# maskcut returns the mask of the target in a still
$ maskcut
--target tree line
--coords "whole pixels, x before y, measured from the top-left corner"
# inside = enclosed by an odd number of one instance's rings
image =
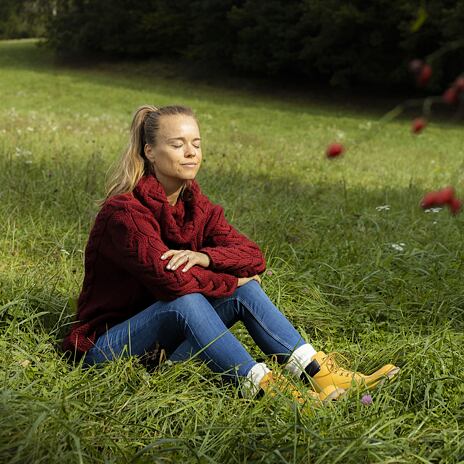
[[[45,37],[47,34],[47,25],[53,14],[54,2],[47,0],[0,0],[0,39],[9,39],[28,38]]]
[[[212,64],[251,75],[283,76],[292,75],[329,83],[336,86],[361,85],[389,86],[394,85],[407,85],[410,81],[407,64],[413,58],[427,58],[430,54],[434,71],[431,87],[444,87],[464,69],[464,0],[430,0],[426,2],[403,0],[348,1],[328,0],[47,0],[2,0],[7,3],[39,6],[44,32],[48,45],[60,55],[69,57],[90,54],[100,54],[118,57],[182,57],[199,63]]]

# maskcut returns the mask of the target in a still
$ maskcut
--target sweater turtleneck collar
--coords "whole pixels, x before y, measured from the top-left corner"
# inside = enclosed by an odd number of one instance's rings
[[[194,179],[191,183],[192,198],[189,200],[183,200],[180,195],[175,205],[170,205],[165,191],[162,185],[154,175],[150,174],[142,177],[137,184],[133,192],[135,197],[143,204],[150,209],[159,223],[162,231],[167,239],[176,243],[190,243],[194,238],[198,231],[198,222],[204,215],[204,209],[201,205],[202,194],[198,184]]]

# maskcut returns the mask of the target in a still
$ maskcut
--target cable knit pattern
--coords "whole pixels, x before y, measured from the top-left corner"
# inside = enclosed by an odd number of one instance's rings
[[[85,253],[85,276],[78,302],[77,320],[63,343],[64,350],[74,351],[77,357],[92,347],[97,337],[113,326],[131,317],[157,300],[171,300],[183,295],[197,292],[209,297],[217,298],[232,295],[237,286],[237,277],[250,276],[263,272],[265,268],[265,260],[258,246],[227,223],[221,207],[213,204],[201,191],[196,181],[192,182],[192,199],[188,201],[178,200],[174,207],[169,204],[163,187],[154,176],[143,176],[132,193],[113,196],[106,201],[97,216],[89,237]],[[169,260],[161,260],[162,254],[170,249],[188,249],[208,253],[211,261],[209,268],[194,266],[186,273],[182,272],[183,265],[174,271],[164,268]]]
[[[218,205],[214,205],[210,217],[205,230],[205,246],[198,250],[209,255],[211,261],[210,266],[213,270],[230,272],[239,277],[249,277],[261,273],[265,270],[265,264],[262,253],[257,245],[235,229],[227,222],[224,216],[223,208]]]

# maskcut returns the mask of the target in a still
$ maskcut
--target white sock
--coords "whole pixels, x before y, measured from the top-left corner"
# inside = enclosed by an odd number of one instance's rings
[[[295,350],[291,355],[289,359],[284,368],[290,372],[293,377],[299,378],[304,370],[311,361],[313,356],[317,353],[311,344],[306,343]]]
[[[270,370],[265,363],[257,363],[249,371],[244,379],[244,393],[243,391],[245,397],[252,397],[256,395],[260,389],[259,383],[262,379]]]

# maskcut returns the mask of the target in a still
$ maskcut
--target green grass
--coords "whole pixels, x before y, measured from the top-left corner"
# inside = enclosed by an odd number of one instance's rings
[[[452,217],[446,210],[426,214],[417,206],[424,192],[451,184],[464,196],[462,126],[433,122],[420,137],[410,135],[408,120],[396,120],[374,131],[379,114],[372,106],[361,109],[320,98],[292,98],[260,92],[181,78],[182,74],[159,64],[132,63],[69,67],[56,65],[48,52],[29,41],[0,42],[0,280],[1,368],[0,461],[14,463],[159,463],[178,462],[321,463],[330,462],[447,463],[464,462],[463,367],[464,363],[463,216]],[[126,145],[132,112],[142,103],[190,105],[197,113],[204,142],[204,164],[198,178],[204,193],[224,206],[228,220],[263,247],[271,274],[263,276],[263,289],[316,348],[343,353],[351,367],[368,372],[390,361],[403,368],[397,380],[374,392],[372,407],[362,406],[359,391],[311,415],[301,415],[285,398],[246,401],[199,362],[165,365],[151,374],[133,358],[86,370],[68,364],[56,348],[74,314],[71,301],[79,292],[83,276],[83,255],[97,199],[102,197],[105,172]],[[340,136],[349,149],[344,158],[330,162],[323,157],[327,143]],[[254,356],[262,356],[242,326],[233,329]],[[395,250],[391,244],[405,243],[403,252]]]

